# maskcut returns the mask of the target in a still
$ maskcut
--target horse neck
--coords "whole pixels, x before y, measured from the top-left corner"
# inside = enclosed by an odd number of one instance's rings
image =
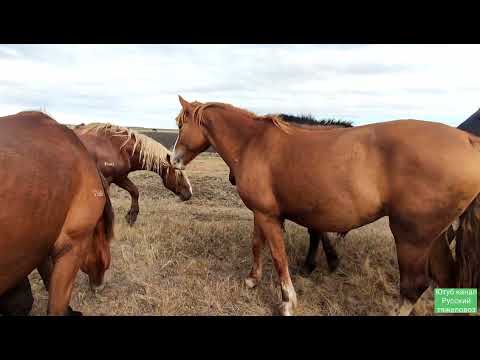
[[[248,142],[259,130],[259,123],[247,115],[223,110],[213,113],[209,117],[210,121],[207,121],[204,126],[210,143],[217,151],[230,168],[235,168],[240,156],[242,149],[246,146]]]

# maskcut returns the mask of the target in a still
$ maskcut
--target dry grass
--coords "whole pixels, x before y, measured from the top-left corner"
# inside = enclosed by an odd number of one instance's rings
[[[130,205],[130,195],[112,185],[111,193],[116,212],[116,238],[112,246],[112,279],[100,294],[95,295],[89,290],[86,275],[79,273],[72,301],[72,307],[89,315],[272,315],[276,304],[280,301],[280,292],[276,284],[276,275],[267,249],[264,254],[265,268],[262,284],[256,290],[247,289],[242,280],[251,267],[251,251],[252,215],[243,205],[234,188],[228,181],[228,168],[217,155],[205,154],[194,160],[187,171],[192,181],[194,196],[190,201],[183,203],[165,189],[157,175],[144,172],[135,173],[130,176],[140,189],[140,214],[134,228],[126,224],[124,217]],[[292,223],[287,223],[286,243],[292,277],[299,299],[298,315],[386,315],[398,299],[398,271],[393,240],[385,218],[375,223],[349,233],[345,239],[336,241],[336,246],[341,259],[340,266],[334,274],[329,273],[323,252],[319,256],[319,268],[309,277],[302,277],[299,272],[308,248],[307,230]],[[36,300],[32,314],[42,315],[46,312],[47,295],[37,273],[33,272],[30,276]],[[426,296],[426,307],[420,313],[433,313],[431,293]]]

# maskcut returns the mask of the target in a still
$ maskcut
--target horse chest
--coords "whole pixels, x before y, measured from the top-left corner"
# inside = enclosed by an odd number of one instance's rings
[[[278,205],[271,188],[268,184],[265,178],[249,173],[239,177],[237,181],[237,190],[241,199],[248,208],[253,211],[257,210],[268,213],[274,213],[278,212]]]

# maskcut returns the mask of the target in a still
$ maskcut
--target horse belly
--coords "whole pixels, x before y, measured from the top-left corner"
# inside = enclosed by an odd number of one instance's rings
[[[313,207],[302,207],[292,208],[284,212],[285,218],[305,227],[324,232],[345,232],[368,224],[375,221],[385,215],[380,203],[364,204],[360,210],[354,204],[344,201],[336,204],[324,205],[323,203]]]

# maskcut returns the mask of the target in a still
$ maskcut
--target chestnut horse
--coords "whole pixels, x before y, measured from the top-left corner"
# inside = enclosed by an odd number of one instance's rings
[[[316,261],[320,240],[326,257],[328,267],[331,272],[335,271],[339,263],[339,257],[327,233],[321,232],[317,232],[313,229],[308,229],[309,237],[309,249],[304,264],[304,272],[307,274],[311,274],[315,269],[317,265],[317,261]],[[351,127],[353,126],[351,122],[332,120],[317,120],[309,115],[298,116],[286,114],[279,114],[278,116],[285,121],[292,122],[303,127],[315,126],[332,127]],[[232,170],[229,173],[229,180],[232,185],[236,185]],[[345,237],[346,233],[337,234],[342,238]]]
[[[0,209],[0,296],[8,294],[11,289],[17,287],[36,267],[47,285],[49,295],[47,315],[64,315],[70,313],[69,303],[76,275],[79,269],[88,274],[92,289],[103,285],[105,272],[110,266],[110,242],[113,236],[113,212],[105,181],[88,152],[73,131],[59,124],[45,113],[30,111],[0,118],[0,176],[2,183],[0,190],[0,200],[3,205]]]
[[[132,172],[142,170],[155,172],[161,177],[165,187],[174,193],[184,202],[192,197],[192,190],[189,179],[184,172],[174,169],[169,162],[170,152],[161,144],[149,137],[126,128],[110,124],[93,123],[86,125],[80,125],[73,129],[93,157],[109,185],[112,183],[129,192],[131,199],[131,206],[126,216],[126,220],[130,226],[135,223],[139,212],[139,192],[137,187],[127,176]]]
[[[254,215],[253,248],[253,267],[245,282],[250,287],[256,286],[260,280],[262,271],[261,252],[264,242],[268,244],[280,281],[282,301],[279,313],[290,316],[297,303],[297,297],[290,277],[282,230],[284,220],[288,219],[308,228],[321,232],[345,232],[373,222],[388,215],[390,228],[395,239],[400,275],[400,315],[409,314],[417,300],[433,281],[441,287],[480,287],[480,138],[443,124],[417,120],[399,120],[348,128],[300,128],[276,116],[258,116],[248,111],[223,103],[190,103],[179,97],[182,108],[177,118],[179,132],[171,162],[177,169],[183,169],[199,154],[212,145],[232,170],[241,199]],[[456,234],[455,262],[446,239],[446,230],[460,216],[460,224]]]

